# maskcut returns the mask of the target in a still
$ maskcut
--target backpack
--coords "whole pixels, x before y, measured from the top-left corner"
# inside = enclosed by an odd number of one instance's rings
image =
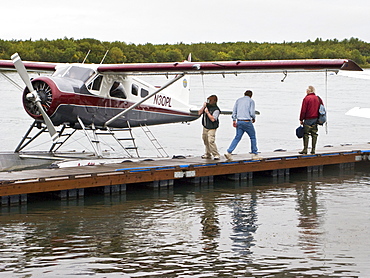
[[[319,125],[323,125],[326,121],[327,119],[326,114],[326,110],[323,104],[320,104],[318,113],[318,117],[317,124]],[[320,101],[321,102],[322,102],[320,98],[321,97],[318,97]]]

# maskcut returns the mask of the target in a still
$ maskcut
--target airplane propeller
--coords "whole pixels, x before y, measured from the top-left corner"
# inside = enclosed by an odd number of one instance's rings
[[[16,53],[11,56],[11,58],[16,69],[18,73],[28,89],[30,93],[27,94],[26,97],[28,100],[33,101],[36,105],[40,113],[41,113],[50,135],[53,141],[57,141],[58,134],[50,118],[47,114],[42,105],[40,97],[37,92],[33,87],[26,69],[18,53]]]

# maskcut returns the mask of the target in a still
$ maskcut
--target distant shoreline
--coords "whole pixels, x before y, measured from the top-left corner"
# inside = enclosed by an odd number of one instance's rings
[[[100,63],[106,52],[109,51],[103,63],[136,63],[173,62],[186,60],[190,52],[194,61],[224,61],[247,60],[272,60],[295,59],[351,59],[364,68],[370,68],[370,44],[357,38],[345,39],[341,41],[336,39],[328,40],[323,40],[319,38],[314,41],[274,43],[242,42],[236,42],[214,43],[210,42],[187,44],[182,43],[172,44],[135,44],[116,41],[112,42],[101,41],[90,38],[82,39],[64,38],[53,40],[0,40],[0,59],[9,60],[13,53],[18,52],[24,60],[36,61],[70,63],[81,62],[86,58],[86,63]]]

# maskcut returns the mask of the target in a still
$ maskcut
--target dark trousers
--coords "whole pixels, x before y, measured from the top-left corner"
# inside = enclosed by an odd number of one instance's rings
[[[313,122],[311,121],[305,121],[303,126],[304,128],[303,144],[303,148],[302,153],[307,153],[308,146],[309,142],[309,136],[311,136],[312,140],[312,145],[311,154],[315,154],[315,150],[318,136],[318,127],[315,120],[314,124],[308,125]]]

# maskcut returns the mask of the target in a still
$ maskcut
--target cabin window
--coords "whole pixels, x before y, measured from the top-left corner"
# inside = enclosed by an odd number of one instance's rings
[[[116,81],[115,81],[112,86],[110,90],[110,96],[113,97],[126,99],[127,97],[123,86],[120,82]]]
[[[135,84],[132,84],[132,88],[131,93],[136,96],[138,96],[139,87]]]
[[[141,94],[140,94],[142,98],[146,97],[149,93],[148,90],[142,88],[141,90]]]

